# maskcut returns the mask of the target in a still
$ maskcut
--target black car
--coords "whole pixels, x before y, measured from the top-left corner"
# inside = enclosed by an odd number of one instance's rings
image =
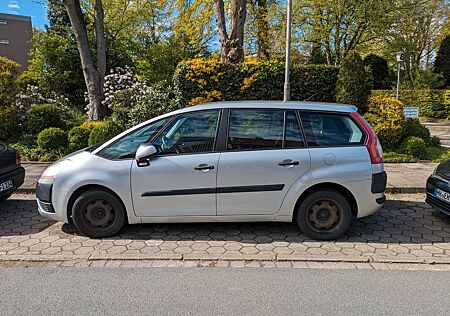
[[[430,177],[428,178],[426,187],[427,193],[426,202],[438,210],[450,216],[450,160],[448,160],[438,165],[438,166]]]
[[[21,167],[20,154],[15,150],[5,145],[4,143],[0,142],[0,202],[5,200],[9,198],[15,190],[23,184],[25,175],[25,171],[23,167]]]

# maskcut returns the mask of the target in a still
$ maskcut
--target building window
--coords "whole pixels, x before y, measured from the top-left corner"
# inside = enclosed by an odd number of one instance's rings
[[[0,44],[8,45],[9,44],[9,40],[0,40]]]
[[[6,25],[7,23],[7,21],[5,20],[0,20],[0,24]]]

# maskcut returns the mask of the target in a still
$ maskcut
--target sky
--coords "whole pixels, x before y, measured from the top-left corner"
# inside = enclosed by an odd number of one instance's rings
[[[43,28],[48,21],[47,19],[46,4],[47,0],[0,0],[0,13],[14,14],[19,15],[29,16],[32,18],[32,22],[33,26],[39,28]]]

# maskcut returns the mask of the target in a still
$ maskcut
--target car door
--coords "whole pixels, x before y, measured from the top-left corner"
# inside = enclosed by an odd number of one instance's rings
[[[289,111],[270,109],[230,109],[226,146],[226,150],[222,153],[219,162],[217,186],[217,214],[222,216],[235,215],[268,215],[276,213],[280,208],[285,195],[294,182],[310,170],[310,156],[303,137],[297,113],[293,111]]]
[[[134,209],[137,216],[157,216],[161,217],[184,216],[203,216],[216,215],[216,177],[218,162],[220,153],[214,152],[215,141],[219,119],[219,110],[206,110],[180,114],[171,121],[156,137],[152,142],[160,150],[160,154],[151,160],[148,166],[140,166],[134,161],[131,170],[131,181]]]

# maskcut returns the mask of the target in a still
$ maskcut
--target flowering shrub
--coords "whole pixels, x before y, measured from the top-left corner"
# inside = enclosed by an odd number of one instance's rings
[[[68,98],[58,95],[45,95],[41,92],[39,87],[34,85],[27,85],[24,91],[19,92],[16,96],[16,105],[17,107],[23,115],[29,110],[40,105],[47,104],[54,105],[58,107],[64,114],[71,114],[71,111]]]
[[[144,80],[140,80],[135,74],[132,69],[128,67],[122,68],[119,67],[111,71],[111,73],[105,77],[104,89],[105,93],[105,97],[104,104],[111,110],[113,120],[126,127],[130,127],[134,125],[178,108],[178,99],[174,90],[167,84],[163,83],[159,83],[151,85]]]

